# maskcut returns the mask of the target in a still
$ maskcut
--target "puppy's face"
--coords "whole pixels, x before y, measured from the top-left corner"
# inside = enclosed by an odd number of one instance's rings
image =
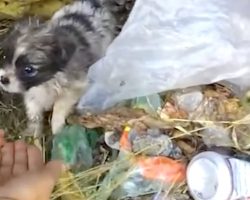
[[[31,23],[26,23],[18,24],[5,40],[2,45],[3,51],[3,62],[0,68],[0,88],[2,88],[6,91],[12,93],[23,93],[31,88],[39,85],[53,78],[55,74],[62,70],[69,60],[73,53],[75,46],[65,35],[56,33],[56,30],[49,30],[45,23],[44,25]]]

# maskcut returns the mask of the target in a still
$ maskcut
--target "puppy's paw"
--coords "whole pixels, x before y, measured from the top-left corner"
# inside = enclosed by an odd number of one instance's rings
[[[61,131],[65,124],[65,118],[60,116],[55,117],[55,115],[52,119],[51,124],[52,129],[52,133],[55,135],[56,134],[60,131]]]
[[[34,135],[34,133],[31,129],[27,128],[21,132],[20,135],[23,137],[33,137]]]
[[[42,152],[43,152],[43,148],[40,140],[39,139],[35,139],[34,141],[34,145]]]
[[[41,133],[42,129],[40,125],[30,124],[29,125],[23,132],[22,130],[21,134],[22,136],[39,138],[42,134]]]

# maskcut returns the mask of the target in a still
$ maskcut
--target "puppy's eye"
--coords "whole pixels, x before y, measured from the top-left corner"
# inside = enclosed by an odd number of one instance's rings
[[[25,74],[28,76],[32,77],[36,75],[37,73],[37,69],[36,69],[32,66],[31,65],[27,65],[24,69]]]

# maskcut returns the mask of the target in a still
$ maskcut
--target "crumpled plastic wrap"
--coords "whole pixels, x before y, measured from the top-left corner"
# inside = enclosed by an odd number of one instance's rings
[[[60,132],[56,134],[55,138],[53,139],[52,158],[53,159],[63,160],[66,165],[75,172],[79,171],[86,170],[92,167],[94,162],[93,155],[93,150],[91,150],[95,147],[98,137],[98,133],[93,129],[87,129],[82,127],[78,125],[68,125],[63,128]]]
[[[250,84],[250,42],[250,0],[185,0],[137,0],[131,13],[122,31],[109,47],[105,56],[91,67],[88,75],[91,83],[90,88],[81,99],[78,105],[78,109],[102,110],[108,108],[121,101],[141,96],[145,96],[169,90],[217,82],[225,80],[232,84],[241,91],[247,89]]]
[[[182,158],[182,153],[180,148],[165,134],[158,129],[153,129],[141,130],[127,126],[126,126],[123,131],[120,138],[116,138],[115,133],[105,132],[105,141],[108,146],[115,149],[120,150],[117,160],[105,178],[100,188],[100,190],[111,196],[111,199],[123,199],[126,197],[136,197],[148,194],[155,194],[159,192],[170,191],[173,187],[177,188],[185,182],[186,178],[186,164]],[[120,182],[119,186],[114,189],[110,195],[107,188],[110,188],[112,182]],[[96,199],[108,199],[103,196],[98,198]],[[118,141],[118,144],[114,145],[114,141]],[[161,198],[156,195],[155,200]],[[164,194],[169,198],[169,195]]]

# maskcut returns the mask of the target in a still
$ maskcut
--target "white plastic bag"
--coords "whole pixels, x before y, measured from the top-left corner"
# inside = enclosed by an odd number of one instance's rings
[[[173,89],[182,88],[197,85],[213,83],[223,80],[228,80],[243,89],[250,86],[250,0],[244,0],[137,0],[128,20],[125,25],[121,33],[114,41],[109,48],[105,57],[91,67],[89,73],[89,77],[93,83],[86,94],[82,98],[78,106],[79,109],[105,109],[123,100],[151,94]]]

